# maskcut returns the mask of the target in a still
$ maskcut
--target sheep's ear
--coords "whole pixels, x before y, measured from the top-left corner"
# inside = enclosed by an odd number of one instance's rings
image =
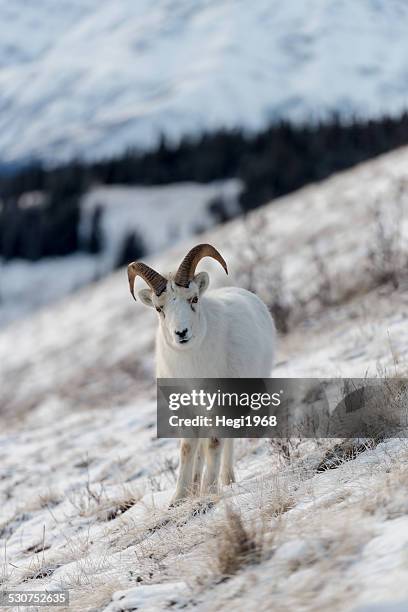
[[[148,306],[149,307],[154,307],[154,305],[152,299],[152,291],[153,290],[145,288],[147,289],[143,289],[138,292],[138,296],[144,305]]]
[[[209,276],[207,272],[204,271],[199,273],[194,277],[194,281],[197,285],[199,290],[199,294],[200,296],[205,292],[209,285]]]

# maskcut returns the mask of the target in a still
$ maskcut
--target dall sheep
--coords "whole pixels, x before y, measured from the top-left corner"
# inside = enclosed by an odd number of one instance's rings
[[[131,294],[135,300],[134,285],[136,276],[140,276],[151,288],[139,291],[138,295],[144,305],[157,309],[159,323],[156,339],[156,373],[158,378],[262,378],[270,376],[274,357],[276,336],[274,322],[265,304],[254,294],[242,288],[234,287],[225,287],[205,293],[209,284],[209,275],[205,271],[195,274],[196,267],[202,258],[207,256],[216,259],[228,274],[226,263],[220,253],[210,244],[199,244],[189,251],[176,272],[164,277],[142,262],[134,262],[128,265],[128,276]],[[177,503],[191,494],[217,493],[220,473],[222,484],[228,484],[235,481],[233,461],[233,439],[223,440],[212,438],[208,439],[181,439],[179,473],[172,503]],[[205,475],[203,469],[206,460]]]

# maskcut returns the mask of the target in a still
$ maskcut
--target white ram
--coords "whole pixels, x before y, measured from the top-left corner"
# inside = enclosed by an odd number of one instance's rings
[[[205,271],[195,274],[196,266],[203,257],[209,256],[217,260],[228,274],[225,261],[215,248],[207,244],[200,244],[190,250],[175,273],[165,277],[141,262],[134,262],[128,265],[128,274],[131,293],[134,297],[134,284],[136,276],[142,277],[150,288],[139,291],[138,296],[145,305],[155,308],[158,314],[159,324],[156,341],[156,372],[158,378],[261,378],[270,376],[275,352],[276,336],[274,322],[265,304],[254,294],[242,288],[226,287],[206,292],[209,284],[209,276]],[[233,439],[195,439],[181,439],[179,475],[172,503],[176,503],[190,494],[218,493],[219,475],[223,484],[234,482],[233,451]],[[203,476],[204,459],[207,468]]]

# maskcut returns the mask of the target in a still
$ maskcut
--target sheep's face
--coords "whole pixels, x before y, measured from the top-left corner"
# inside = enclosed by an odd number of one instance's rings
[[[159,297],[150,289],[144,289],[138,292],[139,297],[144,304],[156,308],[164,337],[168,345],[179,350],[188,350],[198,343],[202,338],[205,332],[203,319],[201,315],[200,299],[207,288],[209,283],[209,278],[207,272],[201,272],[194,277],[187,288],[178,286],[171,277],[168,281],[166,289]]]

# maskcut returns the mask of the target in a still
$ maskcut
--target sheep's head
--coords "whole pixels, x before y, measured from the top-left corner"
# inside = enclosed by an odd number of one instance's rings
[[[136,276],[143,278],[150,288],[138,291],[138,296],[143,304],[156,309],[165,339],[170,346],[182,350],[190,348],[201,339],[203,334],[200,299],[209,285],[209,275],[205,272],[195,273],[196,266],[203,257],[209,256],[217,260],[228,274],[226,263],[218,251],[209,244],[200,244],[190,250],[181,263],[175,275],[171,275],[167,279],[142,262],[134,262],[128,265],[128,274],[130,290],[134,298],[134,284]]]

